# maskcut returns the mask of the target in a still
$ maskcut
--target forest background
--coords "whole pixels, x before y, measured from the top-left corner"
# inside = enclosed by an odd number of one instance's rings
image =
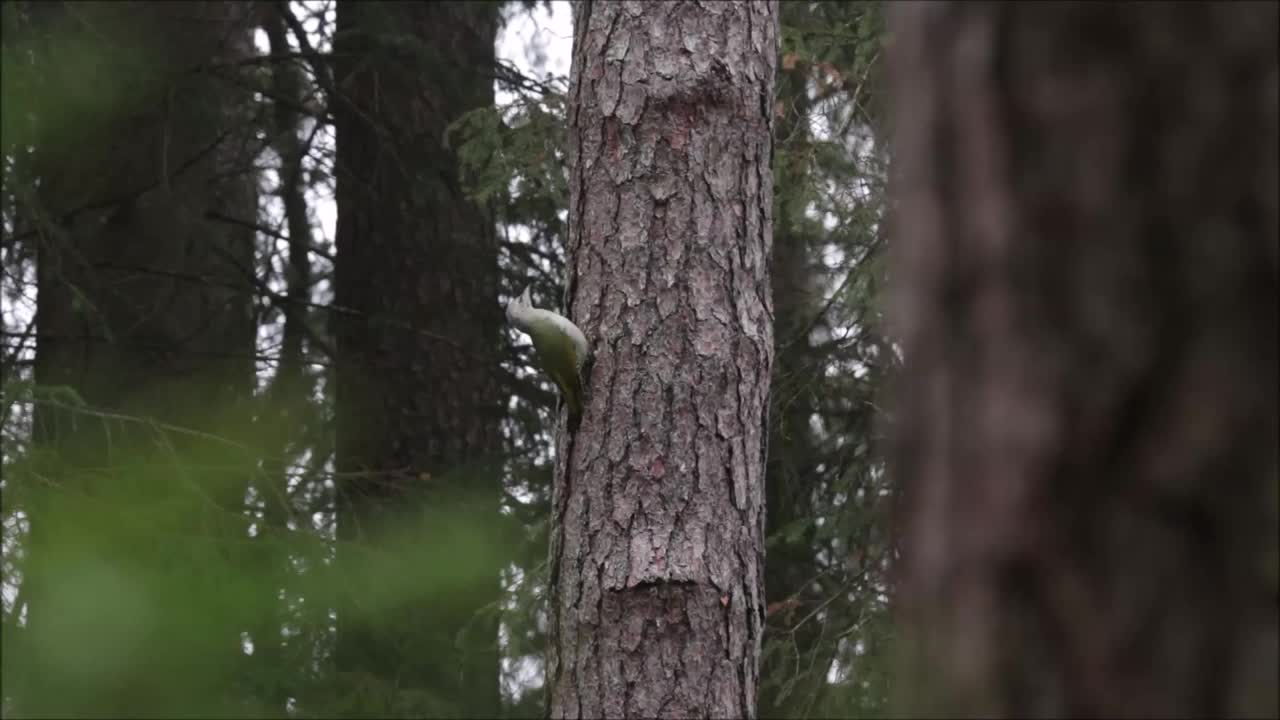
[[[537,717],[547,711],[557,400],[526,339],[503,321],[502,307],[528,285],[539,305],[567,313],[570,206],[572,12],[568,2],[359,3],[3,3],[2,379],[3,711],[4,716]],[[1277,568],[1275,175],[1231,143],[1212,144],[1229,126],[1275,157],[1275,43],[1238,29],[1276,16],[1261,3],[1195,35],[1196,16],[1165,7],[1147,16],[1166,39],[1098,55],[1101,71],[1200,66],[1189,87],[1208,109],[1175,142],[1211,146],[1249,209],[1226,215],[1222,254],[1171,239],[1177,267],[1098,251],[1075,269],[1105,275],[1098,288],[1054,283],[1057,254],[1010,251],[1012,298],[1074,307],[1107,330],[1083,338],[992,332],[962,311],[978,278],[953,246],[951,277],[916,255],[891,266],[889,176],[895,109],[951,113],[954,146],[985,138],[968,123],[999,103],[975,80],[969,96],[920,80],[935,102],[891,96],[893,52],[928,69],[963,64],[994,28],[1051,34],[1060,17],[977,11],[928,20],[973,42],[895,49],[881,2],[781,2],[772,93],[772,345],[764,473],[764,603],[755,712],[764,717],[875,717],[930,704],[919,648],[961,679],[944,715],[986,710],[1222,709],[1241,716],[1275,714]],[[1016,406],[1020,441],[946,445],[1023,387],[990,379],[1024,361],[1025,338],[1084,350],[1055,377],[1062,397],[1089,383],[1132,404],[1081,409],[1075,418],[1120,417],[1104,439],[1059,433],[1082,460],[1064,459],[1036,445],[1037,407]],[[1113,563],[1079,570],[1075,554],[1045,550],[1045,585],[1021,566],[970,582],[922,561],[899,568],[901,550],[983,533],[1022,543],[1034,525],[1080,529],[1078,548]],[[1134,477],[1176,477],[1174,491],[1134,484],[1159,527],[1120,514],[1116,532],[1083,521],[1115,500],[1105,484],[1055,482],[1132,471]],[[980,352],[904,369],[904,348],[934,348],[912,332],[967,341],[1010,360],[1008,367]],[[923,320],[894,335],[889,288],[898,269],[914,276]],[[1004,473],[1039,473],[1064,516],[1044,520],[1035,501],[1004,496]],[[1008,129],[1008,143],[1070,166],[1048,132],[1029,123]],[[1226,357],[1208,379],[1172,380],[1184,365],[1145,360],[1143,341],[1166,357]],[[923,458],[963,457],[992,480],[949,486]],[[946,414],[900,386],[972,382]],[[972,623],[1012,654],[955,659],[971,642],[962,626],[998,615],[1015,620]],[[1204,676],[1208,667],[1226,668],[1194,688],[1152,701],[1148,681]],[[1211,181],[1199,180],[1134,212],[1148,219]],[[957,150],[933,169],[961,197],[966,184],[946,172],[973,160]],[[991,680],[1025,653],[1047,674]],[[1148,582],[1112,581],[1156,546]],[[1115,289],[1146,281],[1160,293],[1154,310]],[[923,644],[898,623],[926,616],[941,630]],[[1108,342],[1151,320],[1154,335],[1117,350]],[[1039,86],[1063,88],[1052,51],[1045,51]],[[1081,619],[1085,607],[1132,610],[1114,623]],[[1209,196],[1185,227],[1221,220]],[[1229,440],[1183,419],[1194,414],[1231,429]],[[1104,31],[1133,20],[1069,16]],[[1114,350],[1134,366],[1081,360]],[[1178,162],[1158,155],[1129,158],[1138,168]],[[1234,92],[1255,104],[1219,99],[1228,75]],[[904,586],[930,600],[899,606]],[[955,597],[956,612],[928,605]],[[950,514],[928,502],[950,496]]]

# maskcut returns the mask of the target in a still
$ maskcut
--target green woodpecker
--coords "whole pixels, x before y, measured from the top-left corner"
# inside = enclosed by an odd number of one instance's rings
[[[523,293],[508,304],[506,311],[511,322],[530,337],[542,367],[559,387],[569,409],[570,423],[575,426],[582,413],[582,388],[581,373],[590,353],[589,344],[581,330],[571,321],[558,313],[532,306],[530,292],[527,287]]]

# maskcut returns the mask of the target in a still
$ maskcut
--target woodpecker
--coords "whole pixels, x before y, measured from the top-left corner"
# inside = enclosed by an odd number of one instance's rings
[[[558,386],[569,409],[570,425],[575,427],[582,414],[582,383],[581,374],[590,354],[590,347],[584,334],[573,322],[561,315],[549,310],[533,307],[528,287],[507,305],[506,312],[509,320],[530,337],[542,368]]]

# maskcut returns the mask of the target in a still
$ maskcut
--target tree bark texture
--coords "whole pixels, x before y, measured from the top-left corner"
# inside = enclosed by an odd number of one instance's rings
[[[763,616],[763,480],[767,432],[767,396],[773,348],[769,271],[772,209],[771,136],[778,11],[777,3],[703,3],[585,2],[577,6],[570,94],[570,313],[593,347],[584,417],[576,434],[561,433],[558,444],[552,540],[552,621],[548,679],[553,717],[754,717]]]
[[[894,238],[897,322],[907,369],[898,391],[896,464],[901,493],[902,557],[898,593],[906,625],[913,712],[925,715],[1074,717],[1277,716],[1277,328],[1277,8],[1276,4],[1002,4],[945,2],[893,6],[898,210]]]
[[[360,3],[338,4],[336,50],[337,203],[336,303],[348,312],[334,317],[338,350],[336,450],[338,471],[349,474],[339,485],[339,539],[380,547],[390,519],[464,497],[497,519],[501,489],[499,473],[482,465],[501,452],[499,378],[501,308],[498,304],[497,248],[492,219],[463,194],[456,155],[445,145],[446,127],[465,112],[492,104],[497,5],[493,3]],[[340,671],[369,673],[396,690],[425,690],[440,703],[416,709],[417,714],[496,716],[499,711],[497,625],[493,615],[477,618],[475,613],[499,600],[499,566],[495,564],[482,582],[450,592],[455,601],[446,605],[409,597],[393,614],[371,610],[364,595],[389,579],[352,580],[353,599],[340,619],[337,660]],[[452,485],[441,478],[465,465]],[[410,635],[422,642],[402,643]]]
[[[254,316],[250,281],[254,259],[254,230],[213,219],[220,215],[252,221],[257,210],[249,93],[223,69],[253,54],[247,7],[236,3],[130,3],[43,7],[49,46],[38,49],[35,64],[44,91],[32,112],[41,120],[33,164],[40,184],[31,212],[39,231],[36,382],[45,388],[70,387],[93,409],[134,420],[105,419],[51,404],[36,405],[34,439],[59,461],[48,471],[53,489],[32,493],[29,562],[22,592],[31,601],[25,654],[11,662],[26,671],[30,684],[13,691],[19,713],[39,716],[164,714],[225,709],[231,672],[243,664],[239,633],[250,620],[249,610],[192,620],[192,605],[223,589],[206,575],[175,588],[171,567],[200,562],[189,555],[193,535],[202,549],[214,538],[244,537],[243,496],[255,458],[220,441],[167,429],[177,425],[237,442],[250,421],[254,375]],[[86,604],[83,577],[117,577],[147,609],[135,616],[119,613],[110,581]],[[164,507],[149,526],[107,515],[122,505],[140,513]],[[85,528],[90,508],[104,516],[92,530]],[[211,663],[199,672],[188,671],[195,656]],[[156,537],[181,538],[177,543],[156,543]],[[127,649],[112,637],[128,637]]]

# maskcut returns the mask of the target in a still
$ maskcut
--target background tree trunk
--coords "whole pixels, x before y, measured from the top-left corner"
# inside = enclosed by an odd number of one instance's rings
[[[455,154],[445,145],[446,128],[464,112],[492,104],[496,3],[404,3],[340,2],[335,43],[338,204],[336,304],[353,312],[335,317],[338,355],[336,449],[338,471],[349,474],[339,484],[339,539],[387,549],[392,519],[465,498],[484,516],[497,520],[500,502],[501,474],[480,464],[501,452],[498,362],[501,348],[497,252],[492,220],[462,194]],[[421,703],[396,710],[416,714],[496,716],[500,710],[496,614],[476,615],[499,599],[499,564],[470,568],[479,580],[428,603],[424,597],[406,598],[392,608],[377,609],[371,604],[379,589],[352,576],[352,598],[340,615],[337,660],[340,671],[370,675],[395,692],[416,691]],[[430,567],[406,558],[405,577],[417,577]],[[362,708],[363,713],[391,712],[391,708]],[[358,562],[344,567],[358,573]]]
[[[252,53],[246,8],[234,2],[89,4],[43,10],[48,36],[61,43],[37,60],[47,103],[30,109],[41,120],[33,173],[40,179],[36,383],[73,389],[99,417],[57,403],[36,406],[34,440],[61,460],[45,469],[49,488],[32,499],[30,554],[23,590],[30,607],[25,655],[5,661],[24,668],[30,684],[15,692],[19,713],[36,715],[209,713],[229,707],[227,672],[242,660],[239,632],[247,621],[239,609],[201,606],[217,579],[172,585],[173,568],[200,562],[179,539],[203,532],[202,551],[246,532],[239,512],[254,459],[212,436],[233,440],[249,423],[254,377],[254,314],[249,282],[254,260],[254,230],[209,219],[222,215],[251,221],[257,213],[249,94],[214,69]],[[210,664],[193,673],[188,661],[195,656]],[[114,517],[108,509],[120,506],[137,515]],[[172,431],[174,426],[209,434]]]
[[[1079,717],[1277,716],[1277,542],[1277,6],[1273,4],[989,4],[948,2],[894,5],[898,207],[895,236],[898,329],[907,366],[899,392],[896,461],[902,496],[902,558],[899,593],[907,629],[909,706],[916,715]]]
[[[280,599],[281,590],[290,583],[288,544],[291,517],[290,474],[310,435],[305,430],[315,419],[311,407],[316,385],[308,370],[306,348],[312,285],[312,242],[304,162],[310,149],[301,111],[309,90],[301,62],[280,61],[271,65],[270,143],[279,161],[277,194],[282,205],[287,247],[283,260],[285,290],[280,308],[284,317],[279,343],[279,358],[255,432],[264,462],[256,488],[263,509],[261,527],[257,536],[263,569],[261,621],[252,629],[257,683],[267,712],[284,714],[289,697],[297,695],[296,682],[291,682],[303,665],[296,645],[291,649],[282,631],[287,618],[287,602]],[[258,13],[270,55],[283,57],[291,53],[288,39],[290,12],[287,3],[272,3]]]
[[[570,236],[572,317],[591,340],[594,354],[585,415],[576,436],[562,433],[558,444],[552,556],[552,633],[548,677],[553,717],[754,717],[763,613],[763,479],[767,433],[767,395],[773,348],[769,269],[772,203],[771,136],[778,11],[775,3],[694,4],[585,2],[577,6],[570,94]]]

